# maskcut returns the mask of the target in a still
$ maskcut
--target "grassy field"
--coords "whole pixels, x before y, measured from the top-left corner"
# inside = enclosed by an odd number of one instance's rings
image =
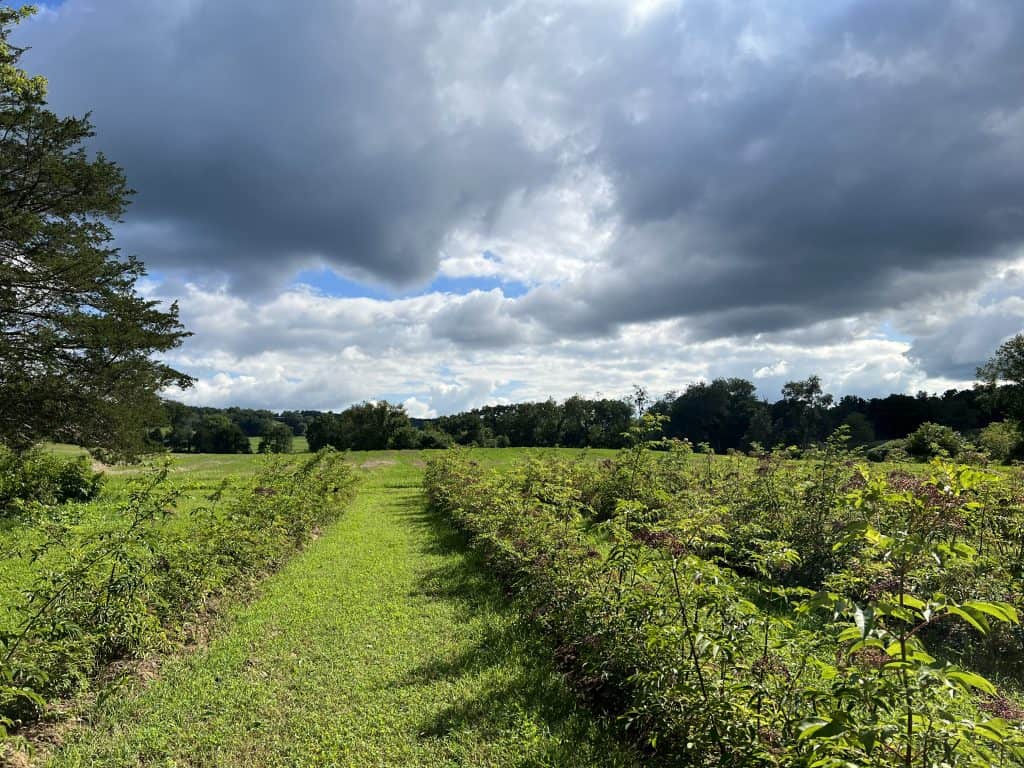
[[[346,455],[363,480],[355,504],[311,543],[260,584],[250,602],[224,605],[210,624],[208,642],[145,662],[142,671],[103,692],[97,704],[84,699],[71,709],[83,719],[79,726],[46,730],[62,734],[54,743],[43,742],[32,763],[55,766],[565,766],[646,764],[619,740],[619,728],[583,709],[552,661],[552,645],[502,592],[491,567],[457,535],[450,522],[428,511],[421,490],[425,463],[444,451],[381,451]],[[225,481],[249,476],[268,460],[264,455],[166,455],[185,506],[199,504]],[[474,449],[467,454],[481,467],[504,470],[526,456],[568,459],[582,455],[595,462],[612,458],[616,451],[563,449]],[[30,581],[37,566],[17,557],[0,561],[0,583],[8,596]],[[144,469],[117,467],[107,470],[106,500],[123,495],[130,479]],[[8,520],[0,530],[0,547],[23,543],[32,532]],[[730,460],[721,459],[720,481],[729,482]],[[694,472],[700,477],[705,457],[692,457]],[[592,540],[589,544],[607,556],[607,542]],[[69,457],[78,451],[67,445],[53,449]]]
[[[168,660],[155,680],[112,696],[91,715],[91,727],[78,729],[47,763],[54,766],[214,765],[219,766],[553,766],[636,765],[635,759],[590,716],[580,710],[547,659],[551,656],[510,607],[482,566],[447,524],[425,511],[420,489],[423,459],[419,452],[375,452],[351,457],[365,476],[357,501],[347,515],[261,587],[259,598],[224,615],[207,648]],[[214,457],[180,457],[178,468],[212,475],[242,468],[255,457],[231,457],[230,464],[212,464]],[[484,452],[488,462],[510,462],[519,451]]]

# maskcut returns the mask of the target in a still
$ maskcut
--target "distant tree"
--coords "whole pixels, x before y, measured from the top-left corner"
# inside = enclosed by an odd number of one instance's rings
[[[333,413],[323,413],[314,417],[309,424],[306,431],[307,442],[311,451],[315,452],[326,446],[331,446],[341,449],[340,424],[338,415]]]
[[[742,441],[745,446],[759,445],[763,448],[771,448],[774,434],[770,408],[766,402],[758,402],[757,406],[752,413],[746,431],[743,436]]]
[[[930,418],[928,403],[918,398],[903,394],[892,394],[884,398],[875,398],[868,402],[867,414],[875,429],[877,438],[886,440],[903,438],[916,429]]]
[[[805,380],[788,382],[783,387],[782,392],[783,398],[772,407],[778,412],[777,429],[782,442],[804,446],[824,439],[828,426],[828,410],[833,401],[832,395],[823,391],[820,379],[816,374]]]
[[[419,435],[419,442],[418,447],[422,449],[442,449],[450,447],[453,441],[450,435],[442,431],[429,427],[422,430]]]
[[[292,428],[280,421],[271,421],[266,424],[258,447],[259,453],[291,453],[293,440]]]
[[[388,438],[388,448],[399,450],[413,449],[420,447],[421,437],[421,432],[411,425],[411,423],[406,423],[393,428]]]
[[[278,419],[288,425],[292,429],[294,436],[301,436],[305,434],[308,425],[312,418],[309,412],[291,411],[284,411],[278,417]]]
[[[403,406],[391,404],[386,401],[366,402],[352,406],[339,414],[322,414],[314,418],[307,429],[307,441],[312,451],[328,445],[340,450],[379,450],[389,448],[417,447],[419,440],[418,432],[412,426]]]
[[[842,424],[849,428],[850,445],[855,446],[861,446],[875,441],[875,432],[873,427],[866,415],[860,412],[852,412],[843,419]]]
[[[161,422],[158,392],[169,385],[188,386],[192,379],[154,359],[154,355],[176,347],[188,335],[179,323],[176,304],[166,309],[136,293],[136,281],[146,273],[141,262],[114,249],[108,223],[120,220],[130,194],[122,170],[99,153],[90,158],[82,143],[94,134],[88,118],[61,118],[46,108],[46,81],[18,67],[23,50],[9,42],[13,27],[33,12],[31,8],[0,7],[0,442],[20,450],[43,438],[53,438],[128,457],[144,450],[148,428]]]
[[[978,445],[990,454],[993,460],[1000,462],[1006,462],[1020,454],[1022,446],[1022,436],[1019,426],[1013,421],[992,422],[982,430],[978,437]]]
[[[249,439],[237,424],[222,413],[202,417],[198,422],[191,439],[192,450],[199,453],[251,453],[251,447]]]
[[[945,455],[955,459],[965,445],[962,436],[954,430],[949,427],[929,422],[925,422],[906,438],[905,450],[912,456],[920,460],[928,459],[940,455]]]
[[[1024,421],[1024,333],[1019,333],[1001,345],[987,362],[977,370],[977,376],[990,401],[1000,406],[1016,421]]]
[[[670,419],[666,432],[669,437],[685,438],[695,445],[705,443],[719,453],[729,449],[746,448],[750,442],[745,441],[752,419],[761,406],[753,383],[741,378],[718,378],[709,383],[696,383],[691,385],[670,405],[668,414]]]
[[[248,437],[261,437],[269,426],[276,421],[274,415],[270,410],[229,407],[223,413],[237,424]]]

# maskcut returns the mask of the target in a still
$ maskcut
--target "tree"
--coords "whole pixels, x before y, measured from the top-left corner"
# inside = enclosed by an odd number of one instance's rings
[[[293,440],[293,430],[286,424],[279,421],[272,421],[265,424],[258,448],[259,453],[291,453]]]
[[[31,8],[0,9],[0,442],[20,450],[47,437],[127,456],[144,448],[147,427],[161,422],[157,392],[168,385],[188,386],[192,379],[153,359],[153,355],[176,347],[188,335],[180,325],[176,304],[165,310],[136,294],[135,284],[146,272],[136,257],[123,257],[113,245],[108,223],[120,220],[131,193],[120,168],[100,154],[90,158],[81,143],[94,134],[88,116],[60,118],[46,108],[46,81],[28,74],[17,65],[24,50],[8,40],[15,25],[33,12]]]
[[[775,404],[773,408],[779,415],[778,421],[783,442],[804,446],[824,438],[826,433],[828,410],[833,401],[833,396],[823,391],[820,379],[816,374],[805,380],[788,382],[784,385],[782,391],[783,399]]]
[[[869,419],[861,412],[854,411],[850,413],[843,419],[842,425],[849,427],[850,443],[854,446],[861,446],[875,441],[875,431]]]
[[[403,406],[390,404],[386,400],[374,403],[366,402],[352,406],[339,414],[322,414],[314,418],[307,429],[307,439],[311,450],[315,451],[328,445],[340,450],[379,450],[389,448],[408,448],[418,446],[419,434],[412,426]]]
[[[685,437],[695,444],[706,443],[719,452],[732,448],[745,448],[750,443],[746,439],[752,419],[761,406],[756,396],[756,388],[752,383],[741,378],[718,378],[709,383],[700,382],[691,385],[671,404],[668,414],[670,418],[667,435],[671,437]]]
[[[238,425],[225,415],[221,414],[214,414],[202,417],[197,424],[191,439],[192,449],[199,453],[251,453],[251,447],[249,439]]]
[[[1021,432],[1016,423],[1008,421],[994,422],[982,429],[978,437],[978,444],[989,453],[993,460],[999,462],[1007,462],[1019,454],[1022,442]]]
[[[983,387],[992,402],[1005,409],[1006,413],[1018,421],[1024,421],[1024,333],[1019,333],[1001,345],[990,360],[977,369],[977,375]]]

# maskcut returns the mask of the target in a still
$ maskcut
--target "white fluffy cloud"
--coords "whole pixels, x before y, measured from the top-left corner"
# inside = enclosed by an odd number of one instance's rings
[[[925,388],[940,389],[965,382],[930,376],[908,356],[913,342],[888,338],[881,329],[882,318],[845,320],[794,331],[706,340],[690,338],[683,321],[674,320],[627,324],[610,334],[574,339],[547,333],[516,317],[518,299],[504,298],[498,290],[456,296],[438,293],[396,300],[329,297],[301,287],[266,300],[244,299],[191,284],[177,288],[183,319],[196,335],[170,362],[198,374],[197,386],[174,395],[191,404],[238,404],[276,409],[299,407],[337,409],[362,400],[383,399],[404,403],[411,414],[423,417],[454,412],[485,404],[584,394],[620,397],[636,382],[659,394],[718,376],[754,377],[763,396],[775,398],[785,381],[820,373],[831,392],[868,395]],[[472,334],[470,328],[510,328],[519,340],[510,344],[502,333]],[[454,338],[448,333],[454,315],[462,332]]]

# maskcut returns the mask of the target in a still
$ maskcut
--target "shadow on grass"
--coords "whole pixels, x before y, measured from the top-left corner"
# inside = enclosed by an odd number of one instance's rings
[[[408,673],[399,686],[430,686],[442,681],[464,684],[472,693],[456,703],[441,707],[418,728],[422,738],[442,740],[471,732],[488,741],[514,744],[514,758],[503,756],[502,765],[563,767],[576,766],[633,766],[641,764],[634,751],[615,736],[615,725],[583,709],[558,673],[552,660],[553,646],[516,612],[514,604],[502,596],[500,586],[478,555],[469,548],[465,537],[440,515],[425,508],[424,500],[418,494],[397,504],[397,516],[408,526],[418,527],[427,532],[421,553],[446,557],[444,564],[422,573],[411,596],[454,603],[457,615],[451,632],[471,623],[475,641],[454,655],[441,653]]]

